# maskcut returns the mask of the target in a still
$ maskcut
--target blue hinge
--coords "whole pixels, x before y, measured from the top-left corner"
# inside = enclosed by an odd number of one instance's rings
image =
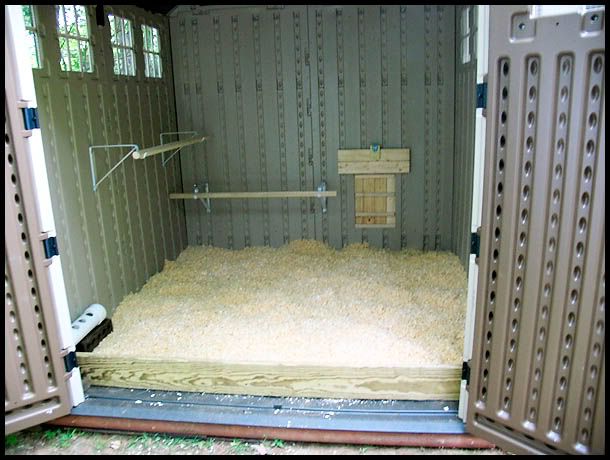
[[[480,254],[480,235],[477,233],[471,233],[471,241],[470,254],[473,254],[478,258]]]
[[[67,373],[71,372],[73,369],[78,367],[77,357],[75,351],[72,351],[67,354],[63,359],[64,359],[64,364],[66,372]]]
[[[38,108],[23,108],[23,114],[25,130],[39,129],[40,127],[39,123]]]
[[[463,362],[462,366],[461,379],[461,380],[465,380],[467,385],[470,383],[470,376],[471,372],[470,361],[466,362]]]
[[[58,249],[56,237],[51,237],[44,240],[43,239],[43,243],[45,254],[45,258],[48,259],[52,258],[55,255],[59,255],[59,251]]]
[[[484,108],[484,110],[487,106],[487,83],[485,82],[476,85],[476,98],[477,96],[476,104],[476,108]]]

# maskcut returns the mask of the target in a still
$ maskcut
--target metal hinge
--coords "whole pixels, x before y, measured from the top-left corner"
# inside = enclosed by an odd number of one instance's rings
[[[59,255],[59,251],[58,249],[56,237],[50,237],[42,241],[45,253],[45,258],[48,259],[52,258],[55,255]]]
[[[487,82],[482,82],[484,83],[477,84],[476,87],[476,108],[481,108],[486,109],[487,107],[487,86],[488,88]]]
[[[478,258],[480,254],[480,228],[479,226],[476,233],[471,233],[470,252],[470,254],[473,254]]]
[[[470,361],[466,362],[463,362],[462,367],[461,380],[465,380],[467,385],[469,385],[470,379],[470,372],[471,370],[470,365]]]
[[[310,98],[307,98],[306,104],[307,116],[311,116],[312,107],[311,100]]]
[[[63,359],[64,359],[64,364],[66,372],[66,373],[70,373],[74,368],[78,367],[77,359],[75,350],[65,355]]]
[[[40,127],[39,123],[38,108],[22,108],[23,113],[24,123],[25,130],[39,129]]]

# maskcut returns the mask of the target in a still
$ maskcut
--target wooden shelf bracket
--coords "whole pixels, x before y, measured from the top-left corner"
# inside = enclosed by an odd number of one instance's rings
[[[131,156],[135,159],[143,159],[154,155],[161,154],[170,150],[176,149],[166,161],[162,155],[162,162],[163,166],[181,149],[186,146],[202,142],[207,139],[205,136],[198,135],[197,132],[188,131],[190,132],[175,132],[161,133],[160,138],[161,145],[140,149],[139,145],[135,144],[118,144],[96,145],[89,146],[89,155],[92,178],[93,186],[93,191],[96,192],[103,181],[127,159]],[[126,148],[129,147],[130,151],[124,156],[98,181],[96,171],[94,151],[96,149]],[[184,133],[193,134],[190,138],[181,141],[177,141],[163,144],[163,135],[182,134]]]

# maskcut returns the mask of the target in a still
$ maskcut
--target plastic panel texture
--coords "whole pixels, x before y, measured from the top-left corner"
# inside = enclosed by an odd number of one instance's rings
[[[454,7],[397,5],[361,6],[285,6],[211,7],[177,7],[170,17],[174,64],[174,77],[179,130],[198,130],[211,137],[209,142],[193,147],[193,156],[182,155],[183,191],[189,193],[194,185],[209,181],[211,191],[315,190],[320,181],[326,181],[329,190],[337,190],[339,196],[328,200],[328,213],[322,213],[317,199],[214,201],[211,215],[194,199],[185,202],[189,244],[204,244],[232,248],[263,245],[278,246],[297,239],[317,239],[339,248],[351,243],[367,242],[373,246],[394,249],[405,247],[452,250],[452,206],[454,105]],[[355,229],[354,178],[337,174],[337,149],[366,148],[374,142],[388,148],[411,148],[411,173],[396,175],[396,228]]]
[[[33,70],[53,208],[71,316],[77,318],[90,303],[102,303],[110,314],[127,294],[139,290],[149,277],[161,270],[166,259],[174,259],[187,244],[183,202],[169,199],[169,193],[181,187],[180,159],[177,155],[164,169],[159,158],[125,162],[102,184],[97,192],[93,192],[87,150],[89,145],[134,143],[143,148],[158,145],[160,132],[177,132],[171,66],[171,54],[167,19],[134,7],[105,7],[105,27],[96,26],[95,6],[87,6],[91,34],[94,72],[90,73],[64,72],[60,70],[54,5],[35,5],[42,32],[40,41],[44,58],[42,69]],[[136,77],[118,76],[113,74],[113,58],[107,12],[132,20],[136,60]],[[141,23],[159,28],[161,36],[162,79],[144,78]],[[125,153],[118,148],[99,153],[97,161],[98,177],[109,169]],[[190,147],[186,147],[180,155],[190,155]]]
[[[48,287],[39,285],[38,271],[43,269],[44,252],[36,230],[29,228],[27,221],[28,217],[36,214],[33,194],[31,190],[23,192],[18,167],[18,157],[13,146],[13,133],[19,133],[19,129],[11,130],[9,126],[10,114],[6,110],[5,137],[5,435],[55,418],[69,413],[71,405],[64,377],[63,361],[60,354],[58,326]]]
[[[605,84],[604,11],[530,20],[526,7],[493,5],[490,14],[488,120],[481,251],[468,415],[468,431],[513,452],[603,454],[605,449],[605,366],[604,362],[605,336]]]

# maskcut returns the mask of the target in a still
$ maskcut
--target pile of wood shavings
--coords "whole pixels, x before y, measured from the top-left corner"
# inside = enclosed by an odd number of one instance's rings
[[[198,361],[344,366],[349,367],[397,367],[443,365],[457,365],[462,361],[464,321],[466,309],[467,278],[457,256],[449,252],[393,251],[374,249],[362,244],[351,245],[342,250],[336,250],[316,241],[293,241],[282,248],[259,247],[234,250],[202,246],[186,248],[176,261],[166,261],[164,270],[151,278],[139,293],[127,295],[112,316],[114,331],[93,352],[104,356],[176,358]]]

